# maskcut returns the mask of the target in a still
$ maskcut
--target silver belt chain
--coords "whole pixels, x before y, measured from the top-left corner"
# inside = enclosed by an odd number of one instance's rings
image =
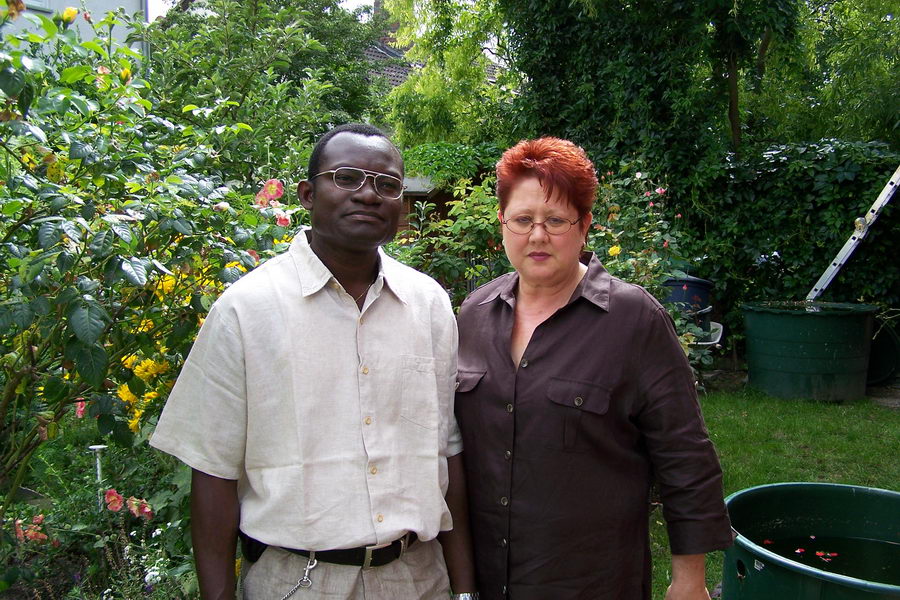
[[[303,576],[298,580],[297,584],[282,597],[281,600],[286,600],[301,588],[307,588],[312,585],[312,581],[309,576],[310,571],[316,567],[318,562],[315,558],[315,552],[310,552],[310,556],[306,565]]]

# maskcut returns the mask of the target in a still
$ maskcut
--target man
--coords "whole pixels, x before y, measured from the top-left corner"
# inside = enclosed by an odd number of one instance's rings
[[[299,201],[311,214],[311,230],[298,232],[288,252],[272,259],[231,286],[212,307],[163,412],[151,444],[192,466],[192,537],[203,599],[235,598],[234,555],[239,530],[245,557],[243,594],[249,600],[290,597],[373,599],[447,598],[449,578],[455,592],[474,591],[459,436],[453,413],[457,335],[448,297],[435,281],[387,257],[378,247],[396,234],[401,205],[403,165],[399,152],[380,130],[367,125],[351,124],[333,129],[319,140],[310,159],[309,178],[298,184]]]

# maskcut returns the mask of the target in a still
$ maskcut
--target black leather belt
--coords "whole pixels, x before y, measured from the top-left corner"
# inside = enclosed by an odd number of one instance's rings
[[[386,565],[401,557],[410,544],[417,539],[415,532],[411,532],[390,543],[380,545],[347,549],[315,551],[282,547],[285,551],[311,558],[323,562],[361,567],[365,569]],[[255,562],[261,556],[267,545],[240,532],[242,551],[243,555],[251,562]]]

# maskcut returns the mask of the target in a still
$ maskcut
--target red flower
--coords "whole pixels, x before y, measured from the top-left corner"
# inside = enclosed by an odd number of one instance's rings
[[[290,226],[291,222],[290,217],[286,213],[280,212],[276,214],[276,224],[282,227],[286,227]]]
[[[143,499],[138,499],[132,496],[127,501],[127,505],[129,510],[135,517],[139,517],[148,520],[152,518],[153,514],[150,505]]]
[[[124,497],[114,489],[108,489],[105,493],[105,499],[107,507],[110,511],[116,512],[120,511],[123,505]]]
[[[769,539],[766,539],[762,541],[764,545],[769,545],[773,544],[773,541]]]
[[[668,248],[669,246],[669,241],[667,240],[666,239],[663,243],[663,248]]]
[[[81,400],[76,403],[75,417],[79,418],[83,418],[85,413],[86,405],[86,401]]]
[[[681,213],[677,213],[675,216],[675,218],[679,219],[683,217],[682,216]]]
[[[38,525],[42,524],[44,520],[44,514],[40,514],[33,517],[32,522],[33,524]]]
[[[650,191],[646,191],[644,194],[645,197],[649,197],[651,196],[651,192]]]
[[[651,208],[655,206],[656,205],[652,202],[649,202],[649,207],[651,207]]]
[[[260,258],[258,254],[255,250],[251,249],[250,249],[246,251],[249,255],[253,257],[256,262],[259,262]]]
[[[264,207],[268,206],[269,199],[264,193],[265,189],[259,191],[256,195],[255,200],[256,205],[260,207]]]
[[[14,522],[14,527],[16,538],[20,541],[24,540],[24,532],[22,528],[22,520],[17,518]]]

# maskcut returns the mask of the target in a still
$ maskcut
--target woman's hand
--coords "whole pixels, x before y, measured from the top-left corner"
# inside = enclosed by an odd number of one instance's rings
[[[705,555],[700,553],[695,555],[672,555],[672,582],[666,593],[665,600],[711,600],[705,584]]]

